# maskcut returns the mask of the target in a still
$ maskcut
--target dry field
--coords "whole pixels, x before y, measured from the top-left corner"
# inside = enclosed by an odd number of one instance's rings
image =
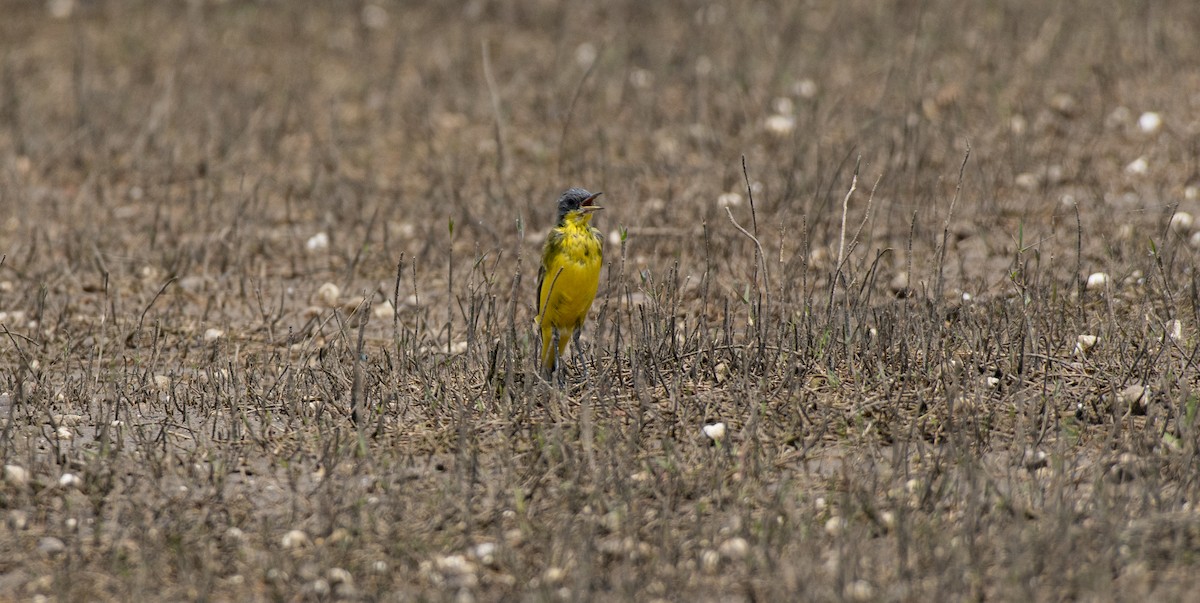
[[[1200,589],[1200,367],[1200,73],[1200,2],[839,0],[835,1],[394,2],[7,0],[0,11],[0,600],[643,601],[1182,600]],[[536,376],[533,281],[557,194],[572,184],[603,191],[606,265],[582,354],[561,390]]]

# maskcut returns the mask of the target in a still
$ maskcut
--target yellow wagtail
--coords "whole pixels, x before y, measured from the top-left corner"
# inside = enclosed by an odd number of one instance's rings
[[[601,209],[594,201],[602,193],[592,193],[580,188],[571,188],[563,193],[558,201],[556,226],[550,231],[545,242],[541,266],[538,277],[537,322],[540,328],[542,345],[541,362],[543,372],[548,379],[553,374],[569,341],[574,338],[574,353],[579,354],[579,339],[582,326],[596,295],[602,263],[602,237],[600,232],[589,224],[594,212]]]

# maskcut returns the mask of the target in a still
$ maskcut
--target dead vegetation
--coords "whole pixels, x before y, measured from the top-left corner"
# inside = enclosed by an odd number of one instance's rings
[[[10,7],[0,26],[0,436],[0,598],[283,600],[828,600],[1181,598],[1196,589],[1197,401],[1198,300],[1192,215],[1200,211],[1197,8],[1194,4],[861,2],[707,2],[329,4],[314,2],[49,2]],[[605,192],[606,271],[585,339],[587,371],[575,366],[563,391],[538,380],[531,318],[538,246],[560,191],[573,183]]]

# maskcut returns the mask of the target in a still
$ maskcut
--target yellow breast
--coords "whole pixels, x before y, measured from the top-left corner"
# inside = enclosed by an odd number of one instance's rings
[[[573,221],[568,220],[563,226],[556,228],[548,240],[543,259],[544,275],[539,296],[542,324],[560,328],[572,328],[581,323],[589,310],[598,289],[599,277],[603,261],[601,244],[597,232],[583,220]]]

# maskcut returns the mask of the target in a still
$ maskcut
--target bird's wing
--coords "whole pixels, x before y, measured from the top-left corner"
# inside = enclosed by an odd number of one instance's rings
[[[556,228],[551,230],[548,235],[543,250],[543,254],[541,264],[538,275],[537,286],[535,292],[536,297],[535,304],[536,313],[540,316],[541,312],[541,303],[542,291],[549,264],[554,256],[560,251],[563,235],[561,231]]]
[[[535,305],[536,315],[540,316],[541,312],[541,300],[542,294],[541,292],[546,273],[546,268],[544,262],[539,268],[537,283],[535,291]]]

